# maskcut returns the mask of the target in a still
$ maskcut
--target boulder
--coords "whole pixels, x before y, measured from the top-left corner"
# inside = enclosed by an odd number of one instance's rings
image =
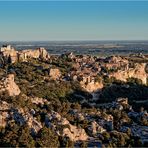
[[[103,127],[96,123],[98,122],[94,121],[92,122],[91,123],[91,127],[89,128],[92,134],[94,135],[98,133],[102,133],[106,131]]]
[[[63,131],[63,135],[61,136],[66,136],[70,138],[71,141],[84,141],[88,139],[88,137],[84,129],[80,128],[77,128],[77,127],[70,124],[69,125],[70,129],[68,128],[64,128]]]
[[[21,91],[20,90],[17,84],[15,83],[14,78],[14,74],[10,74],[8,75],[6,76],[8,77],[3,78],[0,83],[0,92],[2,92],[7,91],[9,96],[15,96],[19,95]]]
[[[56,80],[60,78],[61,74],[60,70],[56,68],[55,69],[51,68],[50,70],[49,68],[49,75],[52,79]]]

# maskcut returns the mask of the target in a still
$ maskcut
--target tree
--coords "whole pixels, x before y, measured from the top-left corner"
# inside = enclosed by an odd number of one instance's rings
[[[59,145],[58,137],[55,133],[55,132],[50,129],[51,128],[43,127],[39,132],[37,136],[36,142],[37,140],[36,146],[39,147],[58,147]]]
[[[8,62],[9,64],[13,62],[12,61],[10,54],[8,57]]]
[[[6,129],[4,133],[2,133],[0,141],[0,146],[3,147],[32,147],[36,146],[33,144],[35,144],[33,139],[31,135],[30,134],[30,130],[28,126],[27,125],[19,126],[16,124],[11,124],[13,125],[9,125]]]

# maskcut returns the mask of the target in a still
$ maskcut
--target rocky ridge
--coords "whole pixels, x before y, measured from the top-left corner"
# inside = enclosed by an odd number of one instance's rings
[[[46,60],[50,58],[50,56],[46,50],[44,49],[46,48],[40,48],[33,50],[31,49],[19,51],[15,50],[14,48],[9,45],[7,45],[2,47],[1,46],[0,53],[1,59],[3,64],[6,63],[13,63],[17,62],[26,61],[29,59],[33,58],[37,59],[39,58],[44,59]]]

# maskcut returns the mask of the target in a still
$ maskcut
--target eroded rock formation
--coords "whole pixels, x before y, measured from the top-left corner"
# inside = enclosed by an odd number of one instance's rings
[[[50,58],[50,56],[46,50],[44,49],[46,48],[39,48],[34,50],[30,49],[27,50],[17,51],[9,45],[8,45],[1,47],[0,52],[0,54],[2,58],[4,63],[14,63],[18,61],[26,61],[31,58],[35,58],[35,59],[39,58],[44,59],[46,60]]]
[[[87,77],[83,77],[82,81],[80,81],[80,83],[81,87],[88,91],[88,92],[93,93],[91,92],[96,92],[101,89],[103,88],[103,84],[102,81],[98,82],[95,82],[95,80],[89,76]]]
[[[77,141],[82,140],[83,141],[88,139],[88,137],[84,129],[80,128],[77,128],[77,127],[70,124],[69,125],[70,128],[64,128],[63,131],[63,136],[67,136],[73,141]]]
[[[58,121],[59,126],[60,125],[66,125],[66,127],[62,129],[62,136],[65,137],[65,136],[70,138],[70,140],[75,141],[83,140],[87,140],[88,138],[88,137],[84,129],[80,128],[76,127],[78,126],[71,125],[67,119],[62,117],[61,116],[59,113],[52,111],[51,114],[48,114],[47,121],[50,122],[55,120]],[[55,127],[57,126],[53,125],[51,125]],[[56,132],[59,133],[59,131]]]
[[[9,96],[15,96],[19,95],[21,91],[20,90],[16,83],[15,84],[14,78],[14,74],[11,74],[7,75],[7,77],[5,77],[1,80],[0,85],[0,92],[4,92],[7,91]]]
[[[26,61],[31,58],[32,58],[39,59],[37,58],[45,59],[45,60],[49,58],[50,58],[50,57],[47,51],[43,48],[37,48],[39,49],[31,50],[31,49],[19,51],[18,54],[18,60],[21,61]]]
[[[114,77],[118,80],[124,81],[126,82],[128,78],[136,78],[141,80],[143,84],[147,84],[147,74],[145,70],[146,64],[147,63],[136,63],[134,68],[130,68],[126,70],[118,70],[117,72],[113,72],[108,76],[110,77]]]
[[[11,119],[14,119],[17,124],[22,125],[26,123],[27,123],[31,130],[32,128],[33,132],[37,133],[42,127],[41,123],[37,121],[37,119],[32,116],[29,111],[24,111],[24,109],[22,108],[13,108],[13,106],[12,106],[6,102],[5,101],[1,101],[0,104],[1,104],[0,107],[0,127],[5,127],[7,126],[7,122]]]

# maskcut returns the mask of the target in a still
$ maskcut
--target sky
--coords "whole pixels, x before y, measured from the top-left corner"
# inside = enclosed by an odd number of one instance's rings
[[[98,1],[0,1],[0,41],[21,41],[56,40],[148,40],[148,1]]]

